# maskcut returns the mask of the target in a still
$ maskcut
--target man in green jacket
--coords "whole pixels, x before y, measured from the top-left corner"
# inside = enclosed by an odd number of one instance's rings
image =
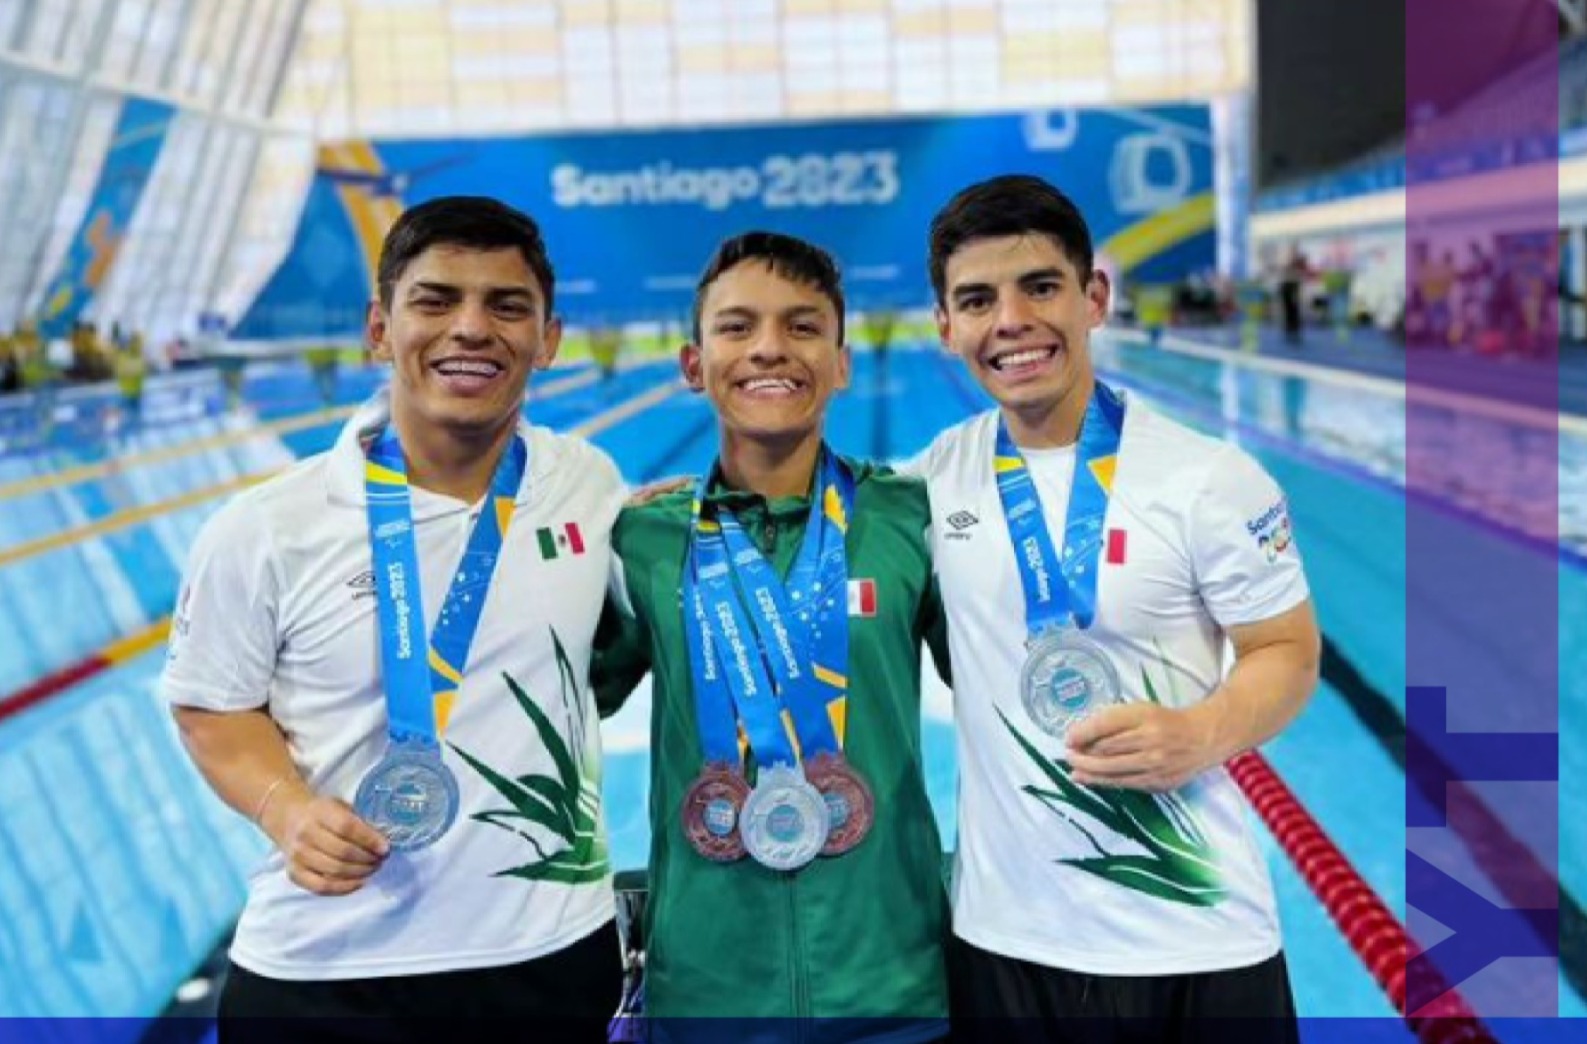
[[[925,535],[930,513],[922,484],[831,453],[822,437],[828,401],[850,380],[839,275],[829,255],[806,242],[773,233],[750,233],[722,243],[698,284],[692,342],[680,352],[684,377],[711,400],[719,425],[718,461],[704,482],[624,511],[616,527],[612,612],[593,673],[602,712],[612,713],[648,669],[653,672],[651,824],[645,1001],[653,1035],[662,1039],[797,1039],[823,1044],[864,1040],[911,1044],[946,1034],[945,905],[940,841],[922,777],[920,726],[920,646],[927,641],[946,675],[945,632]]]

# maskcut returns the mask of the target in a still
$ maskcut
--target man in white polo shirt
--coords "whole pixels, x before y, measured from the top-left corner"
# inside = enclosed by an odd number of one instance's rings
[[[527,1033],[556,1028],[552,1039],[600,1040],[621,993],[621,966],[600,797],[598,718],[584,681],[609,571],[609,535],[623,496],[613,462],[586,442],[529,426],[520,416],[529,373],[552,363],[561,333],[552,311],[554,278],[535,222],[491,199],[450,196],[409,209],[386,236],[367,333],[376,355],[392,365],[390,391],[351,420],[334,447],[235,499],[205,525],[188,563],[162,684],[191,755],[222,800],[257,823],[276,849],[252,879],[220,1005],[222,1039],[428,1040],[435,1032],[417,1019],[515,1017]],[[257,1018],[303,1020],[273,1030]]]
[[[1225,760],[1272,737],[1298,713],[1316,684],[1319,638],[1283,495],[1263,469],[1237,447],[1193,432],[1095,381],[1087,339],[1108,311],[1109,279],[1094,268],[1090,234],[1077,208],[1054,187],[1032,176],[1005,176],[969,187],[949,202],[932,223],[929,256],[941,338],[998,405],[942,434],[910,468],[928,479],[933,515],[933,553],[949,620],[960,759],[960,839],[953,884],[955,950],[952,1001],[957,1036],[1003,1040],[1012,1018],[1042,1039],[1100,1042],[1202,1039],[1215,1019],[1242,1018],[1230,1040],[1293,1041],[1297,1030],[1269,877]],[[1224,676],[1225,639],[1235,660]]]

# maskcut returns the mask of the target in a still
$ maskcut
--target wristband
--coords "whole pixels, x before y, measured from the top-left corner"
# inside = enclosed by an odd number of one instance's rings
[[[289,775],[282,775],[271,783],[260,800],[251,820],[257,825],[261,825],[260,821],[269,803],[279,788],[289,780]]]

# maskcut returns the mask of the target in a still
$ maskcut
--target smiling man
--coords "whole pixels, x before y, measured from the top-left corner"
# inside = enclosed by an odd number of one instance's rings
[[[928,514],[923,485],[834,454],[822,436],[829,400],[850,381],[842,292],[833,260],[811,244],[773,233],[751,233],[722,243],[698,284],[692,342],[680,352],[684,376],[716,412],[719,439],[717,465],[697,486],[624,511],[615,533],[614,627],[597,660],[596,688],[603,711],[613,711],[647,669],[653,672],[650,887],[645,1001],[654,1036],[666,1040],[921,1041],[946,1032],[945,914],[939,837],[923,784],[920,737],[920,658],[926,639],[944,665],[941,614],[924,537]]]
[[[610,533],[623,493],[612,461],[583,441],[529,426],[521,417],[527,379],[555,359],[561,328],[553,316],[554,278],[537,226],[526,216],[490,199],[451,196],[409,209],[386,237],[366,331],[376,357],[391,366],[390,390],[352,418],[334,448],[239,496],[206,523],[190,555],[162,682],[191,756],[222,800],[257,824],[274,848],[251,882],[220,1004],[221,1040],[425,1041],[435,1032],[423,1019],[517,1018],[556,1039],[602,1041],[621,989],[620,958],[599,796],[599,736],[591,694],[572,680],[584,678],[609,576]]]
[[[960,772],[959,843],[953,886],[955,1033],[969,1039],[1006,1040],[1011,1018],[1040,1039],[1098,1042],[1188,1040],[1293,1041],[1296,1027],[1269,877],[1237,788],[1221,765],[1274,735],[1298,713],[1316,684],[1319,638],[1283,495],[1261,466],[1235,446],[1193,432],[1096,380],[1088,339],[1107,314],[1110,281],[1096,268],[1085,220],[1067,197],[1036,177],[1006,176],[968,187],[945,206],[931,225],[929,263],[941,336],[998,407],[943,433],[909,469],[927,477],[934,513],[933,550],[950,627]],[[1225,677],[1225,639],[1235,655]],[[1237,1028],[1206,1020],[1245,1019]]]

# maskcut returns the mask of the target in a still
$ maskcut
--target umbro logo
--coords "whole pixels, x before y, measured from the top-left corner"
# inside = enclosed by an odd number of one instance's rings
[[[377,597],[373,570],[366,570],[347,581],[345,586],[353,591],[353,602],[361,599]]]
[[[952,529],[944,534],[946,539],[969,540],[974,535],[965,531],[979,523],[978,517],[966,510],[958,510],[947,516],[945,520]]]

